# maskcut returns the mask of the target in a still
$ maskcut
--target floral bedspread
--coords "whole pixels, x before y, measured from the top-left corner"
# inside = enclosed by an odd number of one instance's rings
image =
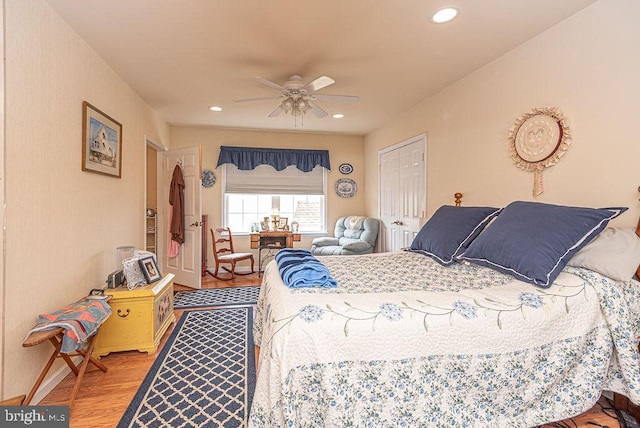
[[[257,381],[249,423],[250,427],[378,427],[497,426],[528,427],[573,416],[593,407],[603,389],[622,393],[640,405],[640,373],[637,336],[640,332],[640,282],[621,284],[588,270],[567,267],[549,289],[542,289],[487,268],[460,264],[444,267],[419,253],[399,252],[356,256],[326,256],[321,258],[339,284],[335,289],[289,289],[281,282],[275,262],[267,265],[254,322],[254,340],[261,347]]]

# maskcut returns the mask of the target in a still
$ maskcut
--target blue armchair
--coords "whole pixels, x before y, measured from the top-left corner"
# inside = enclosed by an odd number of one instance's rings
[[[334,231],[334,237],[327,237],[315,238],[312,242],[311,253],[315,255],[355,255],[371,253],[373,252],[378,234],[379,226],[379,221],[373,218],[354,216],[341,217],[337,220]]]

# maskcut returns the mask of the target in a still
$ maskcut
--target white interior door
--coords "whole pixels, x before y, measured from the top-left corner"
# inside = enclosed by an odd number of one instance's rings
[[[381,223],[381,251],[396,251],[409,246],[420,229],[422,219],[425,215],[426,205],[426,135],[421,135],[380,152],[379,157],[380,172],[379,177],[379,208]]]
[[[158,256],[164,273],[173,273],[175,277],[175,283],[194,288],[201,288],[202,229],[201,194],[201,147],[197,146],[164,151],[159,153],[158,160],[159,205],[157,210],[162,213],[158,226]],[[168,220],[169,214],[169,198],[170,186],[174,169],[180,163],[185,183],[184,198],[185,230],[185,239],[176,257],[168,257],[168,248],[170,240]]]
[[[379,155],[380,175],[379,194],[380,212],[380,237],[381,249],[383,252],[401,248],[401,239],[402,231],[400,227],[396,222],[399,218],[399,200],[400,196],[397,190],[399,187],[399,153],[394,150]]]

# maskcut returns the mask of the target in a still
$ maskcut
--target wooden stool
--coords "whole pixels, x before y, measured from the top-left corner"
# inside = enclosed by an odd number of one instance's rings
[[[53,352],[23,404],[28,405],[37,391],[49,370],[57,358],[63,358],[66,363],[76,376],[76,381],[71,393],[69,404],[70,407],[77,393],[88,364],[91,363],[104,372],[108,370],[106,366],[91,356],[99,330],[88,339],[88,347],[86,350],[80,349],[71,353],[62,353],[60,351],[65,330],[61,327],[52,330],[33,332],[27,337],[22,344],[23,347],[32,347],[47,341],[51,342],[54,348]],[[75,356],[82,356],[83,360],[79,366],[76,366],[70,358]]]

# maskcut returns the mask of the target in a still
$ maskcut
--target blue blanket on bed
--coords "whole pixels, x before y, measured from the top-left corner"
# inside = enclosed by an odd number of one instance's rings
[[[275,256],[279,271],[285,285],[291,288],[307,288],[311,287],[328,288],[332,288],[337,287],[337,283],[330,275],[329,270],[312,255],[309,250],[297,249],[285,249],[279,251]]]

